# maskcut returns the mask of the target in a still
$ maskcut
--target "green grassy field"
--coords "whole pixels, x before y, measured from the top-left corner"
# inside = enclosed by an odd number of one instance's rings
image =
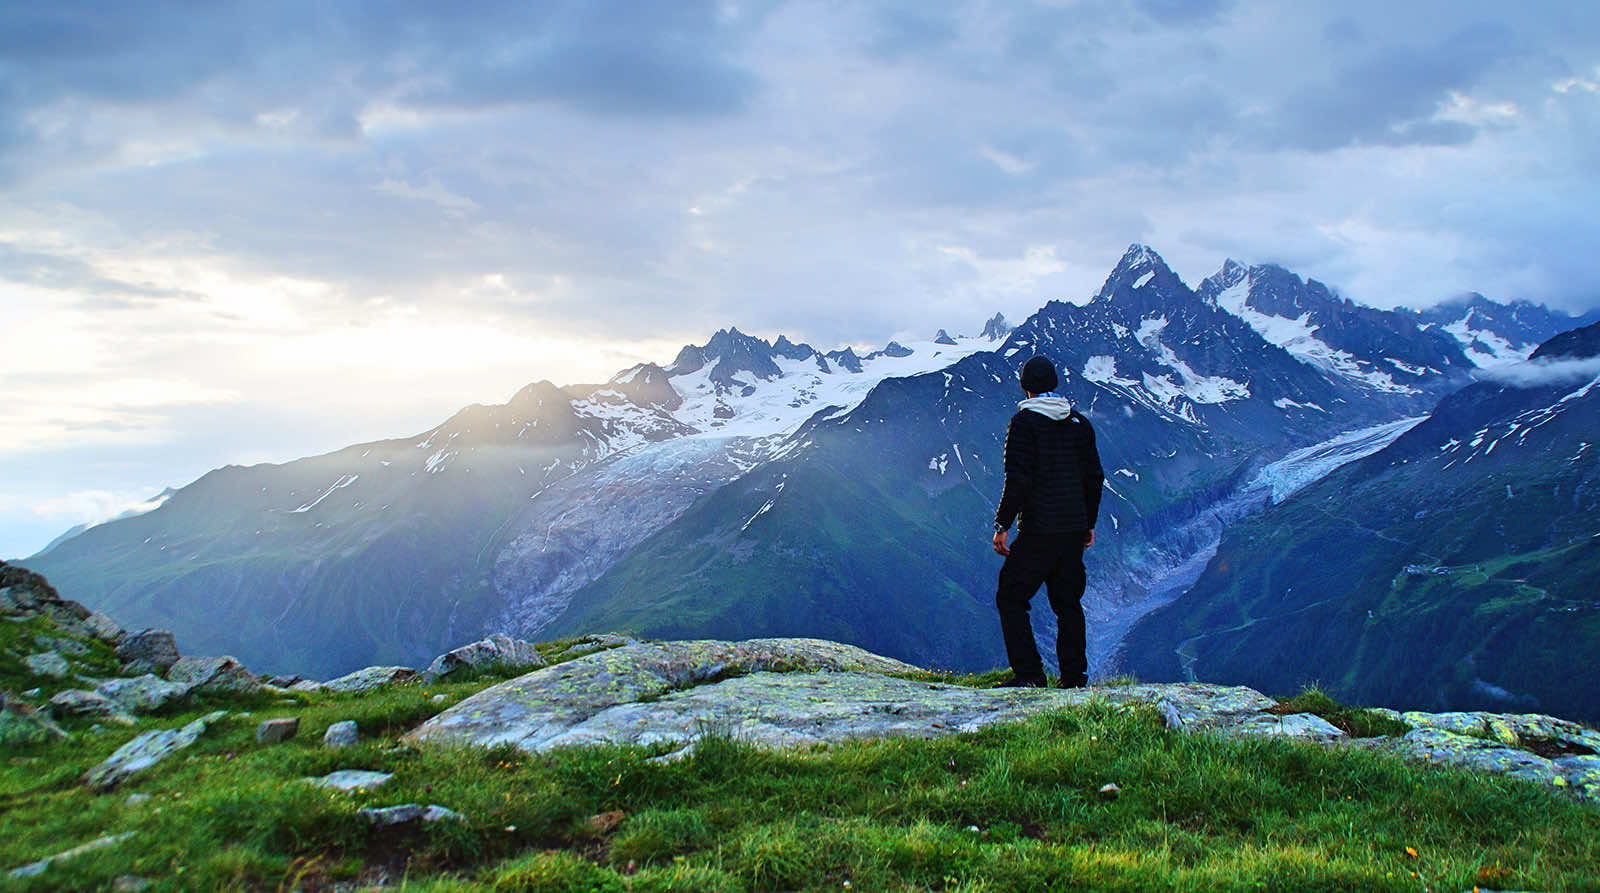
[[[157,889],[313,890],[383,884],[410,890],[989,890],[1217,888],[1224,889],[1598,889],[1600,809],[1553,796],[1534,784],[1412,765],[1387,756],[1271,740],[1227,740],[1169,732],[1152,711],[1096,704],[946,739],[855,742],[800,752],[766,752],[712,733],[693,756],[675,763],[652,763],[649,749],[598,747],[532,755],[513,750],[415,748],[398,744],[398,735],[497,677],[466,683],[397,686],[364,694],[205,700],[175,713],[49,745],[10,746],[0,768],[0,868],[10,869],[109,833],[135,832],[128,841],[57,864],[30,882],[0,877],[0,886],[22,889],[106,889],[123,874],[149,879]],[[91,794],[77,779],[141,728],[170,727],[218,707],[234,711],[184,752],[109,794]],[[357,808],[410,802],[443,805],[467,816],[402,832],[369,830],[356,818]],[[297,781],[339,769],[375,769],[396,774],[386,786],[367,793],[335,793]],[[254,742],[255,723],[280,714],[301,717],[299,737],[273,746]],[[344,718],[359,723],[361,742],[342,751],[322,747],[323,729]],[[1311,692],[1294,704],[1328,713],[1344,709]],[[993,674],[944,680],[986,684]],[[1108,782],[1120,786],[1119,797],[1099,793]]]

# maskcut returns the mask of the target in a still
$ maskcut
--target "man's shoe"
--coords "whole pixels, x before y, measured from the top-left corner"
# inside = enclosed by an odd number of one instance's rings
[[[1087,687],[1087,681],[1074,682],[1064,679],[1059,679],[1055,687],[1062,689],[1075,689]]]
[[[1023,677],[1013,676],[1012,678],[996,683],[995,687],[1011,688],[1018,687],[1024,687],[1043,688],[1047,687],[1047,682],[1045,678],[1041,677]]]

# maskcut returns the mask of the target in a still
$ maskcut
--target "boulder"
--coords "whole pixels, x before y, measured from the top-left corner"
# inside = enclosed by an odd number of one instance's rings
[[[153,730],[142,733],[122,746],[104,761],[83,775],[83,783],[95,791],[109,790],[129,778],[147,770],[176,753],[191,746],[211,723],[226,715],[226,711],[216,711],[193,721],[179,729]]]
[[[127,665],[132,665],[136,668],[151,667],[157,672],[164,673],[181,658],[172,633],[162,629],[145,629],[137,632],[126,633],[116,647],[116,656]]]
[[[35,708],[31,705],[15,700],[8,694],[0,693],[0,747],[6,747],[63,740],[69,736],[51,718],[48,714]]]
[[[131,724],[134,720],[120,703],[99,692],[73,689],[56,692],[49,701],[52,712],[58,715],[109,719],[120,724]]]
[[[262,681],[232,656],[216,657],[182,657],[172,664],[167,673],[168,679],[190,685],[195,691],[214,691],[249,694],[261,691]]]
[[[340,749],[354,745],[358,739],[358,728],[356,722],[347,720],[334,723],[327,728],[323,737],[324,746],[333,749]]]
[[[365,668],[323,683],[324,689],[340,692],[363,692],[383,685],[406,682],[417,679],[420,674],[412,668],[393,666],[374,666]]]
[[[316,786],[331,788],[343,791],[367,791],[381,786],[392,778],[394,774],[367,770],[339,770],[317,778],[308,778],[303,781]]]
[[[58,678],[64,678],[71,675],[71,666],[63,656],[53,650],[29,655],[24,658],[24,662],[30,672],[36,675]]]
[[[466,670],[481,669],[497,666],[516,671],[537,669],[548,664],[533,643],[513,639],[503,634],[495,634],[485,639],[459,647],[436,657],[424,673],[427,679],[447,679]]]
[[[291,692],[310,693],[321,691],[324,689],[324,684],[310,680],[301,680],[290,684],[287,688]]]
[[[147,713],[159,710],[175,702],[186,700],[190,695],[191,687],[184,683],[164,680],[152,674],[146,674],[138,677],[109,679],[102,682],[94,690],[113,701],[125,711],[133,713]]]
[[[60,636],[47,636],[41,635],[34,638],[35,644],[43,650],[57,652],[63,655],[80,656],[87,654],[90,650],[88,645],[82,640]]]
[[[258,743],[269,744],[277,743],[287,740],[296,736],[299,726],[299,717],[287,717],[265,720],[258,724],[255,737]]]
[[[113,645],[117,644],[124,634],[122,627],[114,619],[103,613],[97,611],[91,613],[89,617],[85,619],[84,624],[89,634],[95,638]]]

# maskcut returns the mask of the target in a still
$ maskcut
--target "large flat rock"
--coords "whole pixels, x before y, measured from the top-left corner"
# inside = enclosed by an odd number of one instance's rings
[[[984,689],[906,679],[895,675],[919,672],[915,666],[826,640],[790,638],[728,642],[709,640],[634,644],[580,657],[490,687],[432,718],[407,736],[409,741],[490,746],[509,743],[531,752],[588,744],[690,744],[708,731],[725,733],[761,746],[785,747],[866,737],[933,736],[972,730],[1097,698],[1117,703],[1160,703],[1189,730],[1232,730],[1252,722],[1261,732],[1265,713],[1276,702],[1248,688],[1191,684],[1115,686],[1090,690]],[[1268,733],[1280,726],[1272,716]]]

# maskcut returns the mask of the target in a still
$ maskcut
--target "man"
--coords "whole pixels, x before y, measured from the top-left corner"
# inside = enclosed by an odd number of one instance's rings
[[[1047,682],[1029,618],[1030,603],[1042,583],[1047,589],[1049,602],[1058,619],[1057,651],[1062,689],[1087,685],[1085,622],[1080,600],[1087,584],[1082,552],[1092,544],[1104,477],[1091,424],[1054,390],[1059,382],[1053,364],[1043,356],[1034,356],[1023,366],[1019,382],[1026,395],[1008,426],[1004,459],[1005,481],[994,524],[993,549],[1006,558],[1000,572],[996,599],[1005,646],[1014,677],[998,684],[1005,687],[1044,687]],[[1020,517],[1016,541],[1008,545],[1008,529]]]

